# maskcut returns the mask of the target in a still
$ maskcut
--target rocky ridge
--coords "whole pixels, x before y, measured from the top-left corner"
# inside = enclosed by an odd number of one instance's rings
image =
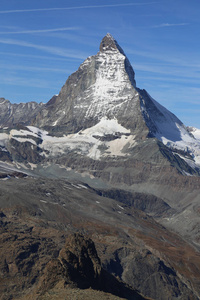
[[[7,127],[11,127],[11,128],[19,124],[22,124],[27,125],[30,123],[30,119],[37,115],[38,113],[41,109],[43,105],[43,103],[29,102],[25,103],[13,104],[8,100],[4,98],[0,98],[0,117],[1,115],[0,122],[0,128]]]

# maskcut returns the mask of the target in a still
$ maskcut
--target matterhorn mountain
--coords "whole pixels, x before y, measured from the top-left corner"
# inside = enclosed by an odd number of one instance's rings
[[[0,176],[1,180],[0,201],[2,209],[1,218],[6,232],[16,232],[22,241],[21,228],[30,233],[35,246],[30,251],[28,244],[22,245],[16,242],[16,253],[2,256],[2,277],[10,282],[6,292],[10,296],[12,292],[12,281],[18,273],[20,287],[14,298],[27,293],[33,281],[33,295],[49,292],[46,290],[41,291],[41,280],[47,280],[51,270],[46,272],[46,263],[61,275],[51,278],[53,283],[48,285],[50,289],[61,286],[61,281],[71,278],[70,274],[63,276],[69,269],[61,272],[61,260],[57,258],[56,267],[54,259],[64,246],[62,237],[69,233],[81,232],[90,236],[94,241],[104,268],[132,288],[123,287],[127,292],[127,299],[136,299],[129,295],[139,290],[138,297],[150,297],[154,299],[200,299],[200,235],[199,213],[200,209],[200,138],[198,129],[185,126],[176,116],[157,102],[144,90],[137,87],[133,68],[121,47],[111,35],[107,34],[102,40],[97,54],[86,59],[80,66],[78,70],[69,77],[58,95],[53,96],[46,104],[39,103],[13,104],[0,97]],[[21,247],[27,251],[18,261]],[[42,239],[47,235],[49,240],[46,247]],[[30,282],[23,279],[26,274],[30,275]],[[54,293],[64,293],[64,284],[61,289]],[[53,250],[54,258],[48,250],[48,246]],[[48,253],[47,258],[43,258],[43,253]],[[37,257],[39,263],[33,267]],[[103,286],[99,281],[97,286]],[[7,242],[9,247],[9,236]]]
[[[20,105],[16,106],[1,98],[2,119],[1,127],[24,125],[35,126],[28,128],[29,135],[42,139],[40,145],[25,137],[28,133],[19,132],[9,133],[9,137],[13,138],[18,141],[23,141],[22,137],[17,139],[15,135],[24,136],[24,142],[28,141],[42,149],[43,156],[56,156],[58,151],[57,146],[62,147],[61,152],[78,151],[85,156],[95,159],[120,156],[127,157],[132,156],[132,149],[140,144],[141,140],[146,141],[150,138],[155,138],[168,148],[162,151],[172,150],[170,160],[178,160],[181,166],[176,166],[180,172],[192,174],[199,172],[200,160],[200,144],[185,127],[180,120],[154,100],[147,92],[136,87],[135,74],[126,56],[121,48],[111,35],[107,34],[103,39],[100,45],[100,51],[94,56],[87,58],[76,72],[69,77],[58,96],[54,96],[46,105],[31,103],[24,106]],[[22,112],[25,108],[27,113]],[[46,129],[43,133],[39,131]],[[81,146],[84,141],[84,147]]]

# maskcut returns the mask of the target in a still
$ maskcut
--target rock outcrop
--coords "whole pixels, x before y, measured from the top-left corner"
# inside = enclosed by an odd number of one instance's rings
[[[86,238],[82,235],[78,234],[74,234],[67,238],[65,245],[61,250],[58,258],[50,261],[47,265],[44,271],[44,274],[41,279],[39,285],[39,292],[43,294],[51,289],[61,281],[64,286],[71,286],[82,289],[86,289],[91,288],[95,290],[100,290],[127,299],[146,299],[137,292],[122,282],[118,280],[113,276],[102,268],[100,260],[97,254],[95,246],[92,240]]]

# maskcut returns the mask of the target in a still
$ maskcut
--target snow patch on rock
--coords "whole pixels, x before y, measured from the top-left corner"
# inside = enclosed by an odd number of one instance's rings
[[[136,144],[135,140],[135,136],[131,135],[131,131],[122,126],[115,118],[111,120],[104,116],[97,124],[89,128],[82,130],[75,134],[71,134],[60,137],[50,136],[47,131],[38,128],[33,126],[28,126],[26,130],[20,130],[12,129],[9,134],[3,133],[0,134],[0,146],[4,148],[10,139],[14,139],[21,143],[29,142],[33,145],[36,145],[44,151],[39,154],[49,157],[56,157],[54,156],[65,154],[69,151],[74,151],[78,154],[87,156],[95,160],[98,160],[104,157],[128,156],[127,149],[134,146]],[[39,138],[41,142],[37,144],[34,138]],[[35,168],[35,166],[31,166],[31,168]]]
[[[130,135],[130,130],[120,125],[116,119],[109,120],[105,117],[100,120],[100,122],[94,126],[81,131],[75,134],[71,134],[66,136],[60,137],[54,137],[46,135],[42,135],[43,141],[41,145],[43,149],[48,151],[50,156],[53,156],[67,152],[69,150],[73,150],[77,153],[82,155],[86,155],[91,158],[97,160],[105,156],[124,156],[128,155],[122,150],[126,146],[132,145],[135,143],[133,135]],[[114,140],[108,141],[100,140],[99,137],[105,137],[108,135],[114,136]],[[121,134],[118,138],[117,134]]]
[[[85,129],[85,130],[81,132],[86,135],[95,135],[102,136],[108,134],[114,134],[118,132],[121,133],[130,133],[130,131],[131,130],[127,129],[119,124],[117,119],[113,119],[109,120],[107,117],[103,117],[100,121],[99,123],[98,123],[94,126],[90,128]]]

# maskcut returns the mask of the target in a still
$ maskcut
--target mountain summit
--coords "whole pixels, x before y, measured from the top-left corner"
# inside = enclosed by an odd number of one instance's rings
[[[127,58],[122,50],[110,34],[107,34],[103,39],[100,45],[100,51],[94,56],[88,57],[81,65],[78,70],[69,77],[55,101],[51,101],[41,110],[41,114],[38,115],[34,123],[37,126],[51,126],[54,131],[54,126],[66,126],[67,132],[78,132],[79,130],[87,128],[96,124],[100,121],[102,117],[115,118],[120,119],[120,123],[125,125],[125,122],[129,128],[136,127],[142,120],[139,110],[139,100],[138,93],[135,88],[135,74]]]
[[[134,70],[133,69],[130,63],[123,50],[119,45],[117,42],[110,33],[106,33],[108,34],[102,39],[100,46],[100,52],[110,53],[108,52],[111,51],[119,51],[125,58],[125,68],[129,76],[129,78],[133,86],[136,87],[135,76]]]
[[[100,50],[96,55],[89,57],[82,63],[77,71],[70,76],[58,95],[41,108],[40,112],[31,123],[38,127],[43,127],[55,135],[72,134],[96,126],[107,119],[106,128],[112,122],[117,122],[128,131],[132,137],[132,141],[127,145],[123,144],[122,149],[128,149],[136,141],[150,137],[154,137],[172,149],[188,154],[185,163],[196,172],[200,163],[199,143],[187,130],[182,122],[169,111],[153,99],[147,92],[136,87],[135,73],[129,61],[124,52],[115,39],[108,33],[102,40],[100,46]],[[107,130],[105,127],[105,134]]]
[[[39,107],[29,114],[31,119],[25,118],[23,125],[31,125],[40,129],[33,129],[34,135],[42,129],[55,137],[50,139],[46,133],[38,136],[40,142],[36,144],[40,152],[47,151],[45,155],[55,157],[58,153],[58,143],[62,154],[66,154],[71,151],[96,160],[101,160],[111,156],[114,160],[116,157],[141,159],[141,153],[136,149],[144,140],[151,149],[145,153],[145,160],[155,160],[155,155],[148,156],[153,150],[168,158],[169,162],[176,166],[181,173],[199,173],[200,159],[200,142],[194,138],[179,119],[153,99],[147,92],[136,87],[135,74],[133,69],[123,50],[111,35],[107,34],[100,43],[100,51],[95,55],[87,58],[80,66],[78,70],[69,77],[58,95],[53,97],[48,103]],[[2,127],[11,126],[11,118],[6,119],[9,109],[5,109]],[[14,139],[19,141],[19,139],[10,134],[8,139]],[[23,117],[18,116],[18,120],[22,121]],[[1,144],[6,147],[7,142]],[[162,151],[155,149],[161,147]],[[56,136],[61,138],[56,141]],[[50,144],[46,140],[51,140]],[[166,151],[171,153],[166,155]],[[42,159],[40,154],[38,158]]]
[[[108,34],[102,39],[100,46],[100,51],[103,52],[108,51],[112,51],[113,49],[118,50],[123,53],[123,51],[120,46],[119,46],[117,42],[110,33],[106,33]]]

